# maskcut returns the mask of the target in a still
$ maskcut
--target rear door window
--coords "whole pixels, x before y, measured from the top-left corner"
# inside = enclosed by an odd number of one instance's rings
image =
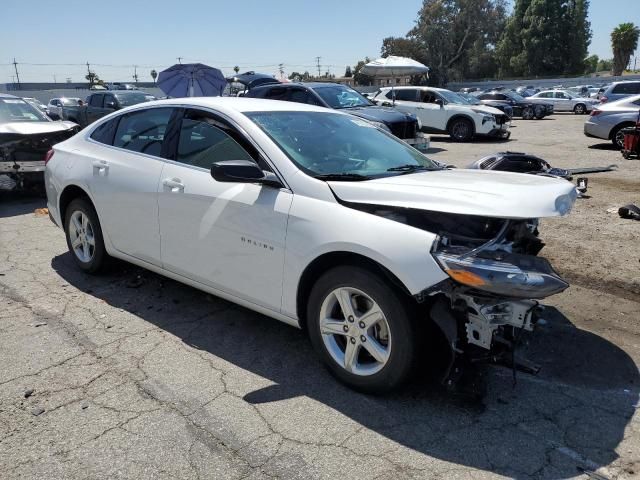
[[[418,101],[418,89],[401,89],[395,91],[395,96],[396,100],[407,101],[411,101],[413,102]]]
[[[99,125],[95,130],[91,133],[90,138],[98,142],[109,145],[113,145],[114,138],[120,117],[116,117]]]
[[[162,150],[162,145],[167,127],[173,110],[172,108],[150,108],[150,109],[134,112],[121,116],[116,131],[113,145],[120,148],[150,155],[161,156]]]
[[[275,88],[268,89],[270,90],[265,94],[265,98],[277,100],[287,100],[287,89],[283,87],[275,87]]]
[[[287,100],[290,101],[299,103],[315,105],[319,105],[319,102],[315,98],[308,90],[301,88],[293,88],[288,90]]]

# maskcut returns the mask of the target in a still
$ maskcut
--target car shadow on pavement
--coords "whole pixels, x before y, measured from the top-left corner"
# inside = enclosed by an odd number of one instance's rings
[[[587,147],[590,149],[598,150],[613,151],[620,151],[620,149],[611,142],[606,142],[608,143],[602,143],[590,145]]]
[[[484,136],[476,137],[469,141],[464,143],[499,143],[501,144],[510,142],[510,139]],[[431,134],[431,141],[434,142],[450,143],[455,144],[460,142],[454,140],[449,136],[445,135]],[[428,152],[432,151],[430,149]]]
[[[634,362],[623,350],[599,336],[578,328],[560,312],[552,308],[548,309],[545,323],[525,347],[527,356],[543,366],[541,373],[535,377],[519,373],[514,386],[512,370],[490,366],[485,372],[488,392],[482,401],[471,401],[452,394],[430,379],[418,378],[403,390],[386,396],[368,396],[354,392],[335,381],[319,363],[302,331],[140,268],[119,262],[104,276],[88,276],[77,270],[69,253],[53,258],[52,267],[68,283],[116,308],[125,310],[177,337],[190,346],[270,381],[273,385],[250,392],[243,397],[244,401],[258,406],[303,396],[319,402],[318,412],[325,406],[351,419],[372,432],[391,440],[385,447],[398,449],[398,455],[406,455],[407,449],[451,463],[517,478],[534,477],[539,479],[566,478],[579,474],[579,469],[590,471],[609,465],[619,457],[615,450],[623,439],[638,400],[639,373]],[[310,411],[291,413],[302,417],[318,415],[315,407]],[[366,451],[373,437],[354,447]],[[187,396],[190,392],[176,392]]]
[[[47,199],[41,195],[38,195],[26,193],[10,192],[0,192],[0,218],[4,218],[32,213],[37,209],[46,207]]]

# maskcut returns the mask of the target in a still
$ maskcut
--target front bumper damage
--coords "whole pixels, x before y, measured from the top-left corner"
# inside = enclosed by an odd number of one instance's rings
[[[525,332],[533,332],[540,319],[544,309],[539,300],[561,292],[570,286],[553,269],[547,260],[536,255],[544,245],[537,237],[537,221],[522,222],[515,230],[510,221],[506,221],[496,236],[472,248],[465,239],[440,237],[432,252],[438,262],[450,278],[422,293],[416,300],[430,303],[430,318],[443,334],[450,349],[450,360],[444,374],[443,383],[450,387],[456,387],[469,367],[483,363],[501,364],[530,373],[537,373],[540,367],[515,354]]]

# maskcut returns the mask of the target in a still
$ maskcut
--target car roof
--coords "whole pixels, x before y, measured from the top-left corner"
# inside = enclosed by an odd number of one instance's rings
[[[381,87],[380,90],[389,90],[393,88],[394,90],[415,89],[426,89],[434,91],[452,91],[447,89],[435,87],[427,86],[396,86],[392,87],[390,86],[384,86],[386,87]]]
[[[207,107],[218,109],[222,112],[237,112],[241,113],[250,112],[283,111],[299,111],[338,112],[325,108],[312,105],[293,102],[267,99],[243,97],[186,97],[184,98],[179,98],[160,100],[139,104],[133,107],[143,107],[158,105],[178,105],[182,106]]]
[[[140,90],[105,90],[103,91],[98,92],[101,93],[109,93],[119,95],[130,95],[137,94],[152,95],[148,93]]]

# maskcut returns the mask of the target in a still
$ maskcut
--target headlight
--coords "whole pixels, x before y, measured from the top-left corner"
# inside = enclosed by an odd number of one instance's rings
[[[468,257],[444,251],[434,253],[434,257],[446,273],[457,283],[482,291],[509,297],[526,298],[544,298],[562,291],[569,286],[553,269],[546,259],[534,256],[491,251]]]
[[[381,122],[371,121],[368,122],[376,127],[389,133],[391,133],[391,131],[389,127],[385,124]]]
[[[556,198],[555,203],[555,207],[558,212],[561,216],[568,214],[571,210],[574,203],[577,197],[577,193],[573,190],[571,192],[565,195],[562,195]]]

